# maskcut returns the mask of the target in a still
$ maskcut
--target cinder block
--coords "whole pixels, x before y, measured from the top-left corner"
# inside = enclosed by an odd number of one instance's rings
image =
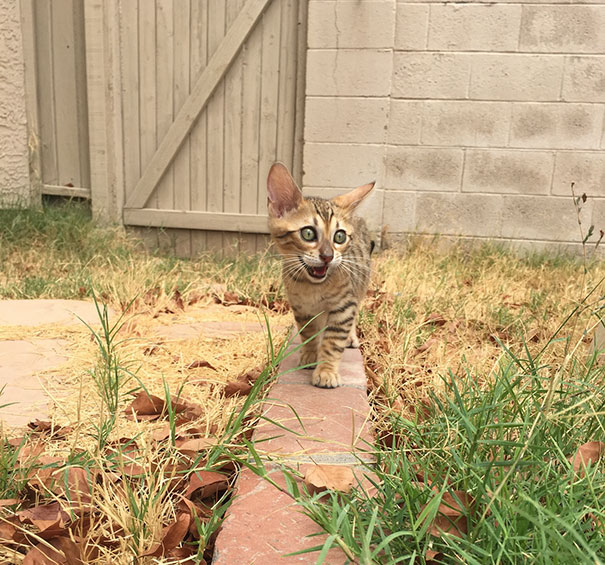
[[[502,199],[501,195],[430,193],[418,193],[416,207],[416,229],[419,233],[492,237],[497,236],[501,229],[501,215]]]
[[[430,13],[428,44],[429,50],[515,51],[518,47],[521,16],[521,5],[485,4],[433,4]]]
[[[460,187],[463,158],[463,153],[461,149],[393,146],[388,146],[385,165],[385,181],[384,185],[387,189],[435,191],[458,191]]]
[[[388,226],[388,231],[396,233],[411,232],[415,231],[416,202],[417,192],[392,191],[386,190],[384,196],[383,226]]]
[[[349,1],[311,0],[308,7],[308,48],[315,48],[392,48],[394,35],[395,21],[395,0],[381,0]]]
[[[520,49],[524,51],[541,52],[576,53],[603,53],[605,49],[605,5],[596,5],[592,6],[575,4],[576,5],[523,5],[520,35]]]
[[[380,231],[382,227],[382,216],[384,196],[385,192],[377,185],[363,203],[359,205],[356,214],[364,218],[370,230],[376,232]],[[359,185],[366,184],[372,178],[367,178],[358,181],[356,185],[344,188],[329,188],[307,187],[303,188],[303,193],[308,196],[314,196],[329,199],[347,192]]]
[[[466,156],[462,190],[470,192],[516,193],[523,194],[549,194],[553,173],[554,153],[549,152],[502,150],[468,150]]]
[[[552,196],[503,196],[502,225],[502,236],[506,238],[528,239],[552,241],[581,242],[577,216],[572,199]],[[590,224],[593,203],[589,200],[584,206],[581,213],[582,222],[587,231]]]
[[[507,54],[483,54],[472,57],[472,72],[470,88],[470,97],[490,100],[553,101],[559,100],[560,91],[564,65],[564,57],[559,55]]]
[[[605,197],[605,155],[601,152],[561,152],[556,155],[552,194],[566,196],[571,196],[571,182],[575,183],[575,190],[577,194],[585,193],[590,196]]]
[[[432,53],[395,52],[393,60],[393,77],[392,96],[402,98],[425,98],[429,99],[454,98],[467,98],[472,55],[464,54]]]
[[[429,16],[429,5],[425,4],[417,4],[397,2],[396,11],[396,16],[395,39],[394,45],[396,50],[425,50],[427,43],[428,26]]]
[[[418,144],[420,139],[420,135],[422,123],[423,101],[391,99],[390,106],[388,133],[387,139],[389,144]]]
[[[305,114],[305,137],[306,141],[330,142],[379,143],[385,141],[388,118],[389,98],[321,98],[308,97],[306,101]]]
[[[562,99],[568,101],[605,102],[605,56],[571,56],[567,58],[562,91]]]
[[[304,147],[303,160],[303,185],[311,187],[348,187],[352,188],[364,184],[373,180],[377,181],[378,186],[383,186],[380,176],[382,171],[384,156],[384,145],[367,145],[315,143],[307,142]]]
[[[549,103],[519,103],[513,105],[513,111],[510,146],[517,147],[547,148],[558,149],[594,149],[599,147],[599,141],[601,136],[604,110],[603,105],[589,104]]]
[[[340,49],[338,50],[309,50],[307,54],[307,73],[306,92],[308,96],[388,96],[390,92],[393,53],[388,50],[352,50]]]
[[[507,146],[511,114],[511,104],[502,102],[452,101],[425,101],[422,132],[422,143],[430,145],[480,146]]]

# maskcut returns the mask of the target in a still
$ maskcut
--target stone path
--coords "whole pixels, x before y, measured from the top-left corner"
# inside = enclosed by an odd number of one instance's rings
[[[355,468],[368,450],[373,441],[368,420],[369,414],[366,379],[360,351],[349,349],[345,351],[341,367],[344,385],[336,389],[320,389],[311,385],[311,372],[304,370],[287,372],[298,365],[298,353],[291,355],[282,363],[278,380],[269,391],[263,413],[266,417],[287,427],[291,432],[266,421],[259,424],[253,436],[257,450],[275,461],[281,461],[304,472],[305,466],[311,464],[349,465]],[[283,557],[288,554],[322,544],[325,540],[316,524],[302,513],[290,497],[250,471],[244,469],[238,480],[236,495],[216,542],[213,565],[253,564],[258,565],[315,563],[319,553],[312,553]],[[323,563],[338,564],[348,563],[347,558],[340,549],[333,548]],[[285,489],[285,480],[277,464],[267,464],[270,475],[275,482]]]
[[[4,387],[0,397],[0,419],[5,426],[22,427],[35,418],[44,419],[48,417],[48,398],[45,392],[44,382],[38,377],[38,373],[58,366],[67,361],[65,354],[66,341],[59,339],[28,339],[0,340],[0,388]],[[40,326],[51,324],[69,325],[82,324],[80,317],[93,326],[98,324],[98,316],[94,304],[86,301],[66,300],[0,300],[0,330],[12,328]]]

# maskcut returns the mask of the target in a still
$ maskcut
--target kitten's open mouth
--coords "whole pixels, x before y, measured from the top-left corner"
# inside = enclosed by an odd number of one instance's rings
[[[325,277],[327,272],[327,267],[325,264],[324,266],[318,267],[307,267],[307,269],[310,275],[315,278],[320,279]]]
[[[324,278],[327,274],[328,269],[328,265],[323,265],[318,267],[314,267],[307,265],[301,258],[301,261],[304,265],[309,275],[313,278],[320,280]]]

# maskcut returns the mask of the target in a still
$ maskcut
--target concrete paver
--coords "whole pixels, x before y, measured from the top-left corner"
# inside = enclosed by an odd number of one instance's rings
[[[31,419],[48,417],[48,399],[41,381],[36,375],[41,371],[53,368],[68,360],[63,353],[67,342],[63,340],[47,339],[34,339],[30,340],[12,340],[0,341],[0,387],[5,386],[0,396],[0,418],[5,425],[17,427],[25,426]]]
[[[35,326],[54,323],[61,324],[81,324],[80,318],[91,324],[97,324],[99,320],[94,303],[81,300],[68,300],[37,299],[33,300],[0,300],[0,326]]]

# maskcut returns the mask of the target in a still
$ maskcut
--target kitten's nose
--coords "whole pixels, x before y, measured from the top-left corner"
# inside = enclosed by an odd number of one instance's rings
[[[329,264],[333,259],[333,254],[320,254],[319,256],[322,261],[326,264]]]

